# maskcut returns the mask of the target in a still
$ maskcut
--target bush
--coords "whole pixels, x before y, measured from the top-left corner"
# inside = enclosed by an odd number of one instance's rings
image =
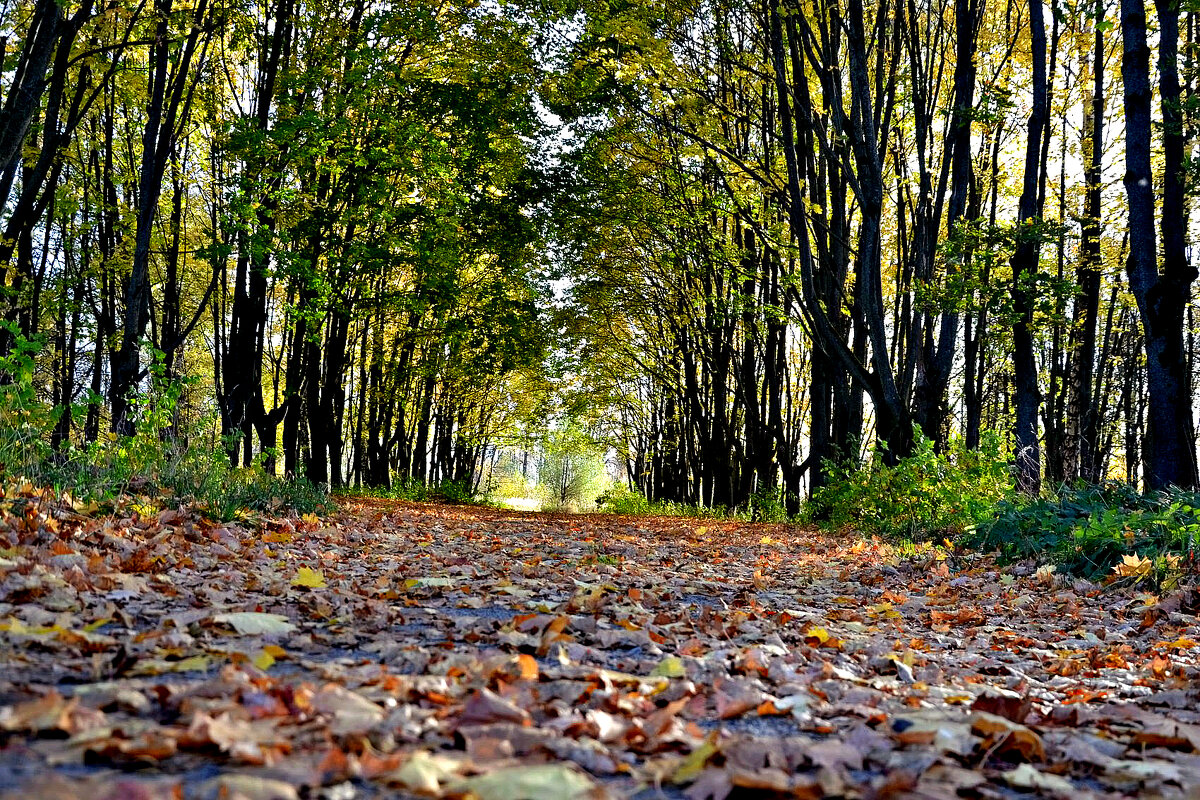
[[[998,504],[996,519],[978,527],[968,542],[982,549],[999,551],[1008,561],[1032,557],[1048,558],[1059,564],[1064,571],[1094,579],[1115,573],[1161,580],[1166,574],[1191,562],[1200,532],[1200,494],[1176,489],[1146,494],[1125,483],[1107,482],[1100,485],[1063,486],[1054,496],[1025,501],[1010,499]]]
[[[654,513],[653,504],[643,495],[624,486],[617,486],[600,495],[596,500],[600,511],[613,514],[636,515],[646,515]]]
[[[864,534],[913,539],[924,539],[957,536],[992,518],[997,503],[1013,496],[1014,491],[1007,463],[1003,457],[1000,439],[995,433],[986,432],[978,450],[968,450],[961,441],[953,441],[949,454],[936,454],[930,440],[914,429],[916,444],[913,454],[893,466],[886,465],[878,448],[868,464],[860,466],[852,461],[826,462],[828,484],[816,492],[804,508],[804,516],[808,521],[818,520],[832,528],[853,528]]]
[[[762,487],[752,494],[749,500],[749,513],[752,520],[757,522],[780,523],[788,521],[788,513],[778,490]]]
[[[209,512],[223,519],[233,518],[244,510],[269,512],[281,509],[291,509],[302,514],[332,511],[332,505],[327,494],[304,477],[285,479],[265,471],[261,467],[230,469],[221,490],[198,500]]]
[[[47,464],[53,454],[50,445],[52,433],[63,410],[50,408],[38,400],[33,382],[36,356],[41,345],[20,336],[14,324],[0,321],[0,329],[5,329],[13,341],[10,353],[0,357],[0,476],[35,478],[41,466]]]

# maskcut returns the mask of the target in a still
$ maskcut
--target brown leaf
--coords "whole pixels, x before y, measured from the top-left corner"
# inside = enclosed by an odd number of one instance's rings
[[[755,709],[768,698],[764,692],[749,681],[732,678],[718,678],[715,684],[714,695],[718,717],[722,719],[730,719]]]
[[[971,709],[1000,716],[1017,723],[1023,723],[1028,716],[1032,708],[1032,701],[1028,694],[1023,694],[994,687],[989,687],[972,702]]]
[[[105,724],[105,716],[102,712],[81,707],[77,698],[66,699],[56,691],[52,690],[40,698],[0,709],[0,730],[41,734],[57,731],[69,735],[100,727]]]
[[[481,725],[498,722],[511,722],[521,725],[531,725],[532,721],[530,714],[485,687],[474,692],[466,703],[458,719],[458,725]]]
[[[1025,726],[994,714],[977,710],[970,718],[972,732],[985,737],[985,746],[996,754],[1019,758],[1025,761],[1044,761],[1046,757],[1045,746],[1040,736]]]

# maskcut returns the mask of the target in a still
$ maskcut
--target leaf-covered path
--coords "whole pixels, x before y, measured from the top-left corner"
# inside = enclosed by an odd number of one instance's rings
[[[351,798],[472,795],[489,798],[794,796],[801,797],[1200,796],[1200,600],[1192,589],[1152,597],[1133,590],[1108,591],[1022,566],[1003,569],[980,557],[906,558],[884,546],[793,527],[707,521],[525,514],[486,509],[348,501],[333,519],[269,519],[224,527],[185,509],[144,517],[89,517],[29,492],[0,502],[0,722],[0,795],[6,798]]]

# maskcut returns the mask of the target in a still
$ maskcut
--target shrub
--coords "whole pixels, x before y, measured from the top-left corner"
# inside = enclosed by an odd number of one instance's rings
[[[470,480],[444,480],[431,484],[412,477],[403,477],[396,480],[390,488],[366,486],[343,490],[350,494],[385,498],[415,502],[440,502],[454,504],[487,505],[487,501],[484,496],[475,491]]]
[[[852,461],[826,462],[828,484],[814,493],[804,510],[804,517],[835,528],[853,528],[864,534],[916,539],[957,536],[990,519],[997,503],[1013,495],[1013,486],[999,436],[990,432],[985,434],[978,449],[969,451],[960,440],[953,442],[948,454],[935,452],[931,441],[914,428],[916,443],[913,454],[892,467],[884,463],[880,450],[876,449],[867,465],[858,465]]]
[[[625,486],[617,486],[600,495],[597,499],[599,510],[608,513],[630,515],[645,515],[653,513],[652,504],[644,495]]]
[[[788,521],[788,513],[778,490],[765,487],[761,487],[749,498],[749,513],[752,520],[758,522],[779,523]]]
[[[1139,566],[1125,571],[1156,579],[1192,560],[1200,530],[1200,494],[1176,489],[1145,494],[1124,483],[1108,482],[1098,485],[1062,486],[1054,496],[1025,501],[1010,499],[999,504],[995,519],[978,527],[968,542],[982,549],[999,551],[1009,561],[1029,557],[1046,557],[1058,563],[1065,571],[1094,579],[1109,575],[1130,556]]]
[[[12,341],[10,353],[0,356],[0,476],[24,477],[31,480],[37,477],[40,467],[48,462],[52,455],[50,444],[52,432],[62,411],[51,408],[38,400],[34,383],[35,357],[40,349],[40,343],[22,337],[13,323],[0,321],[0,329],[4,329]]]

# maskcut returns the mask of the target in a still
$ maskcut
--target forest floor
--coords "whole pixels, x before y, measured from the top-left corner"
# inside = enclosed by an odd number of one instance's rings
[[[329,518],[261,518],[222,526],[188,509],[122,517],[97,515],[27,491],[0,503],[0,706],[0,797],[103,800],[463,797],[497,800],[585,797],[844,797],[1200,796],[1200,592],[1186,588],[1155,595],[1067,580],[1028,564],[1002,568],[980,556],[908,556],[884,544],[789,526],[701,520],[556,515],[351,499]]]

